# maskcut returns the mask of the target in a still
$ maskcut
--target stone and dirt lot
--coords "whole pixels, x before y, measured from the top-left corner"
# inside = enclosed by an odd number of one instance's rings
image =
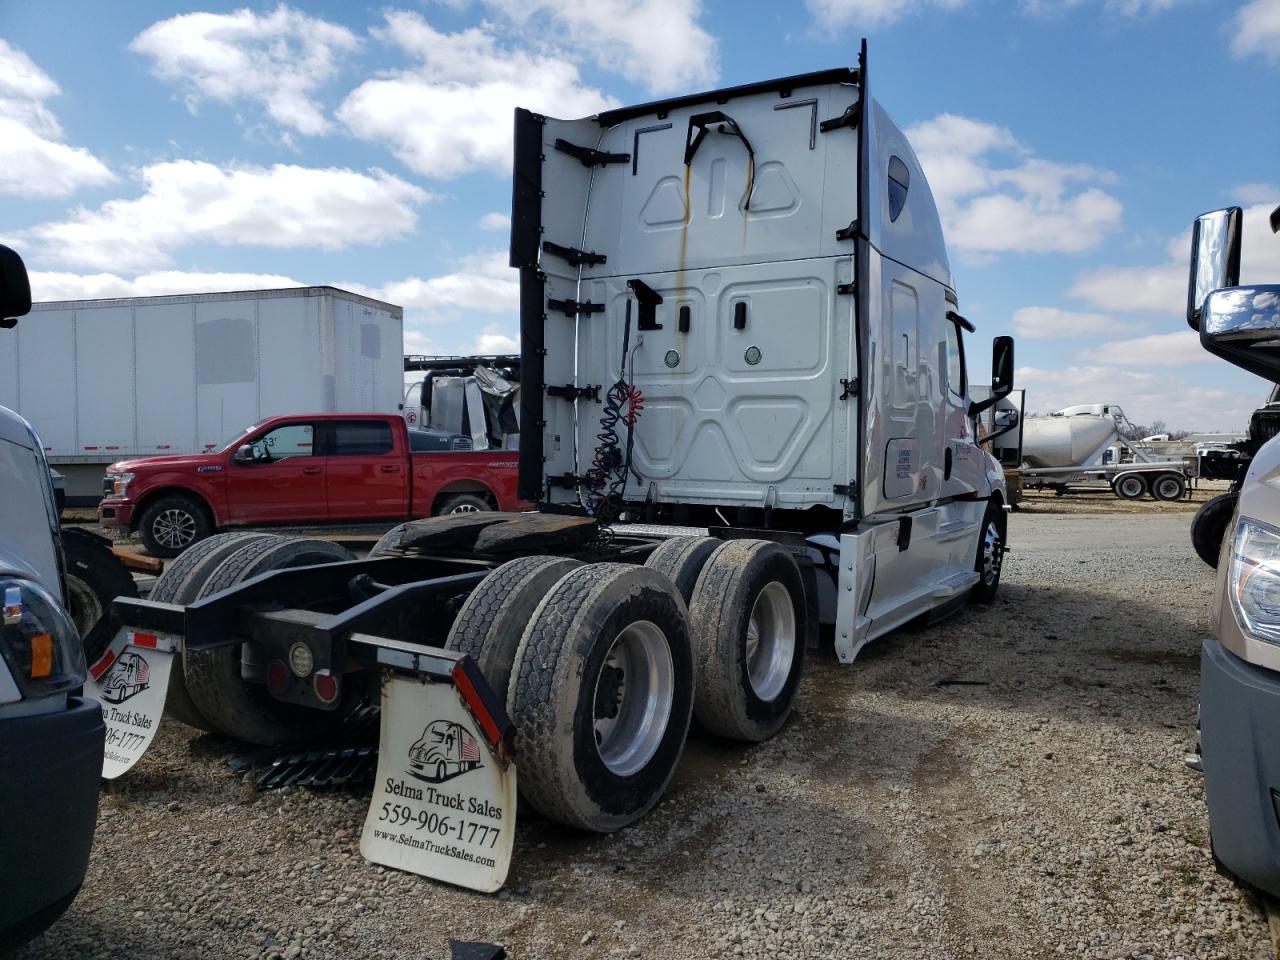
[[[775,740],[751,748],[693,734],[667,800],[639,825],[608,838],[578,836],[529,814],[521,817],[508,887],[498,896],[477,895],[371,865],[357,851],[367,791],[255,791],[225,766],[236,746],[168,721],[152,750],[132,773],[104,788],[97,838],[84,890],[61,922],[16,957],[34,958],[440,958],[450,937],[501,942],[513,958],[985,958],[1126,957],[1256,959],[1274,956],[1266,921],[1252,898],[1214,870],[1200,780],[1182,761],[1195,742],[1199,642],[1205,634],[1213,574],[1192,553],[1187,531],[1192,503],[1122,505],[1108,497],[1033,497],[1011,520],[1011,552],[999,599],[935,625],[912,627],[869,646],[854,666],[839,666],[828,651],[812,655],[795,717]]]

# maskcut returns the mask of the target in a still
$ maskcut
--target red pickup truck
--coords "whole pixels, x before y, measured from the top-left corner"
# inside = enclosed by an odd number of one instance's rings
[[[252,426],[215,452],[178,456],[160,456],[118,462],[107,468],[98,515],[102,524],[138,531],[151,554],[168,558],[219,529],[238,526],[301,525],[394,521],[452,512],[525,509],[530,505],[516,498],[518,452],[513,450],[417,452],[440,439],[421,431],[410,431],[399,415],[329,413],[270,417]]]

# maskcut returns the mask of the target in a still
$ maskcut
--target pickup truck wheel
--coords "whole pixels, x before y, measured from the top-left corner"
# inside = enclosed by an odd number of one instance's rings
[[[139,532],[148,552],[155,557],[174,558],[197,541],[207,538],[212,531],[212,522],[205,507],[190,497],[179,494],[162,497],[145,507],[139,522]]]
[[[667,540],[649,555],[644,565],[666,575],[673,583],[687,605],[691,605],[693,594],[698,578],[710,556],[724,541],[709,537],[681,537]]]
[[[1141,475],[1130,473],[1116,478],[1112,483],[1112,490],[1118,498],[1129,500],[1138,500],[1147,492],[1147,479]]]
[[[440,500],[434,515],[443,515],[459,513],[488,512],[494,509],[490,501],[480,493],[461,493],[447,496]]]
[[[93,631],[116,597],[138,597],[136,585],[127,567],[111,550],[109,544],[92,535],[71,528],[63,530],[61,540],[66,570],[70,613],[84,645],[86,661],[92,665],[104,653],[112,638],[102,631]]]
[[[638,820],[659,801],[675,769],[689,728],[694,690],[690,629],[685,604],[666,577],[643,567],[625,564],[590,564],[567,573],[545,597],[524,632],[517,654],[506,705],[516,729],[522,797],[550,820],[587,831],[612,832]]]
[[[1151,484],[1151,491],[1154,498],[1159,501],[1175,501],[1180,500],[1185,496],[1187,488],[1186,481],[1182,475],[1173,472],[1158,475]]]
[[[710,556],[697,582],[690,609],[694,637],[696,689],[694,712],[699,723],[710,732],[729,738],[752,742],[763,741],[781,729],[791,711],[802,671],[807,607],[801,574],[790,552],[774,542],[759,540],[733,540],[721,544]]]
[[[273,698],[264,685],[246,681],[241,674],[241,648],[240,644],[209,650],[187,652],[184,673],[193,704],[215,729],[236,739],[263,746],[291,745],[317,740],[329,732],[344,717],[344,710],[325,711],[282,702]],[[268,571],[307,565],[351,560],[355,557],[342,546],[326,540],[280,537],[272,537],[248,543],[226,556],[209,575],[198,591],[202,599]]]
[[[498,566],[474,589],[461,608],[448,635],[446,648],[473,656],[492,689],[502,702],[506,702],[513,664],[524,628],[531,621],[538,606],[554,585],[566,574],[582,565],[580,561],[552,556],[534,556],[517,559]]]
[[[229,555],[248,543],[269,538],[269,535],[240,531],[213,535],[196,544],[167,566],[153,586],[148,599],[160,602],[186,605],[195,600],[210,571]],[[193,703],[186,682],[183,656],[176,656],[171,668],[169,687],[165,705],[165,714],[188,725],[207,732],[217,732]]]
[[[1222,543],[1235,511],[1239,493],[1231,492],[1214,497],[1202,505],[1195,514],[1191,524],[1191,537],[1193,546],[1198,556],[1211,567],[1217,569]]]
[[[985,512],[978,544],[974,570],[979,574],[979,582],[971,589],[970,598],[977,603],[992,603],[998,590],[1006,545],[1007,524],[1001,506],[994,502],[989,504]]]

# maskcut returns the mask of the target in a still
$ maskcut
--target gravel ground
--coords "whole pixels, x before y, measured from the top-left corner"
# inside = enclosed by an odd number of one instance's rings
[[[884,957],[915,958],[1193,957],[1255,960],[1273,955],[1265,921],[1248,896],[1213,870],[1200,780],[1182,762],[1194,739],[1199,639],[1205,634],[1212,575],[1189,548],[1187,512],[1152,510],[1149,515],[1014,515],[1004,585],[995,604],[876,642],[849,668],[822,653],[811,658],[796,717],[775,740],[750,748],[694,735],[667,800],[639,825],[607,839],[576,836],[529,815],[522,817],[508,889],[495,897],[473,894],[367,864],[357,850],[366,797],[355,792],[290,790],[254,794],[224,767],[232,745],[168,721],[149,755],[128,776],[106,787],[86,887],[63,920],[18,958],[434,958],[447,956],[448,937],[500,941],[514,958]]]

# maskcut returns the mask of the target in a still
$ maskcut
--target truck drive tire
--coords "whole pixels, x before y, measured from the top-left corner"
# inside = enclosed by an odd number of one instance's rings
[[[693,594],[698,578],[710,556],[724,541],[709,537],[680,537],[665,541],[647,558],[644,565],[666,575],[673,583],[687,605],[691,605]]]
[[[732,540],[721,544],[709,557],[697,581],[690,609],[694,640],[696,689],[694,712],[699,723],[711,733],[754,743],[771,737],[783,726],[792,708],[801,675],[804,656],[807,606],[801,574],[790,552],[774,542],[761,540]]]
[[[991,501],[985,511],[978,543],[974,569],[979,575],[979,582],[970,590],[970,599],[978,603],[992,603],[999,587],[1006,544],[1007,525],[1002,506],[996,501]]]
[[[343,710],[325,711],[277,701],[262,684],[246,681],[241,674],[241,646],[237,645],[186,653],[185,676],[192,703],[216,730],[235,739],[262,746],[296,745],[321,738],[343,718]],[[226,556],[209,575],[197,592],[201,599],[266,572],[287,568],[355,559],[349,551],[335,543],[323,540],[286,537],[270,537],[248,543]]]
[[[446,642],[447,649],[469,655],[476,660],[485,678],[501,702],[506,703],[512,668],[523,632],[543,599],[563,576],[582,565],[578,560],[551,556],[535,556],[516,559],[496,568],[475,588],[459,610]]]
[[[1159,501],[1175,501],[1180,500],[1186,495],[1187,487],[1185,479],[1181,474],[1171,472],[1157,475],[1151,483],[1151,491],[1154,498]]]
[[[1191,537],[1193,546],[1198,556],[1211,567],[1216,569],[1219,561],[1221,545],[1234,514],[1239,493],[1231,492],[1210,499],[1198,509],[1191,523]]]
[[[138,594],[132,575],[122,561],[111,551],[109,542],[73,528],[62,530],[61,540],[66,570],[70,613],[84,645],[86,663],[93,664],[104,653],[112,638],[106,632],[92,630],[108,611],[113,600],[121,596],[137,598]]]
[[[1114,493],[1118,498],[1129,500],[1137,500],[1144,496],[1148,488],[1147,479],[1140,474],[1130,473],[1121,475],[1114,479],[1111,485]]]
[[[269,539],[269,535],[237,531],[215,535],[199,542],[166,567],[153,586],[148,599],[159,602],[186,605],[197,599],[200,589],[210,572],[226,557],[248,543],[264,539]],[[207,732],[217,731],[195,706],[187,689],[183,656],[177,656],[171,667],[169,687],[165,705],[165,714],[188,725]]]
[[[367,554],[367,558],[371,559],[388,556],[399,556],[403,553],[393,545],[398,544],[401,532],[409,524],[401,523],[392,528],[380,537]]]
[[[139,521],[138,530],[148,552],[153,556],[163,558],[174,558],[194,543],[207,538],[212,531],[212,521],[205,506],[193,498],[183,494],[174,494],[161,497],[148,505],[143,511]]]
[[[589,832],[612,832],[638,820],[658,802],[674,772],[687,735],[694,693],[693,664],[687,608],[666,576],[638,565],[604,563],[582,566],[565,575],[545,597],[524,632],[515,660],[506,706],[515,726],[522,797],[548,819]]]

